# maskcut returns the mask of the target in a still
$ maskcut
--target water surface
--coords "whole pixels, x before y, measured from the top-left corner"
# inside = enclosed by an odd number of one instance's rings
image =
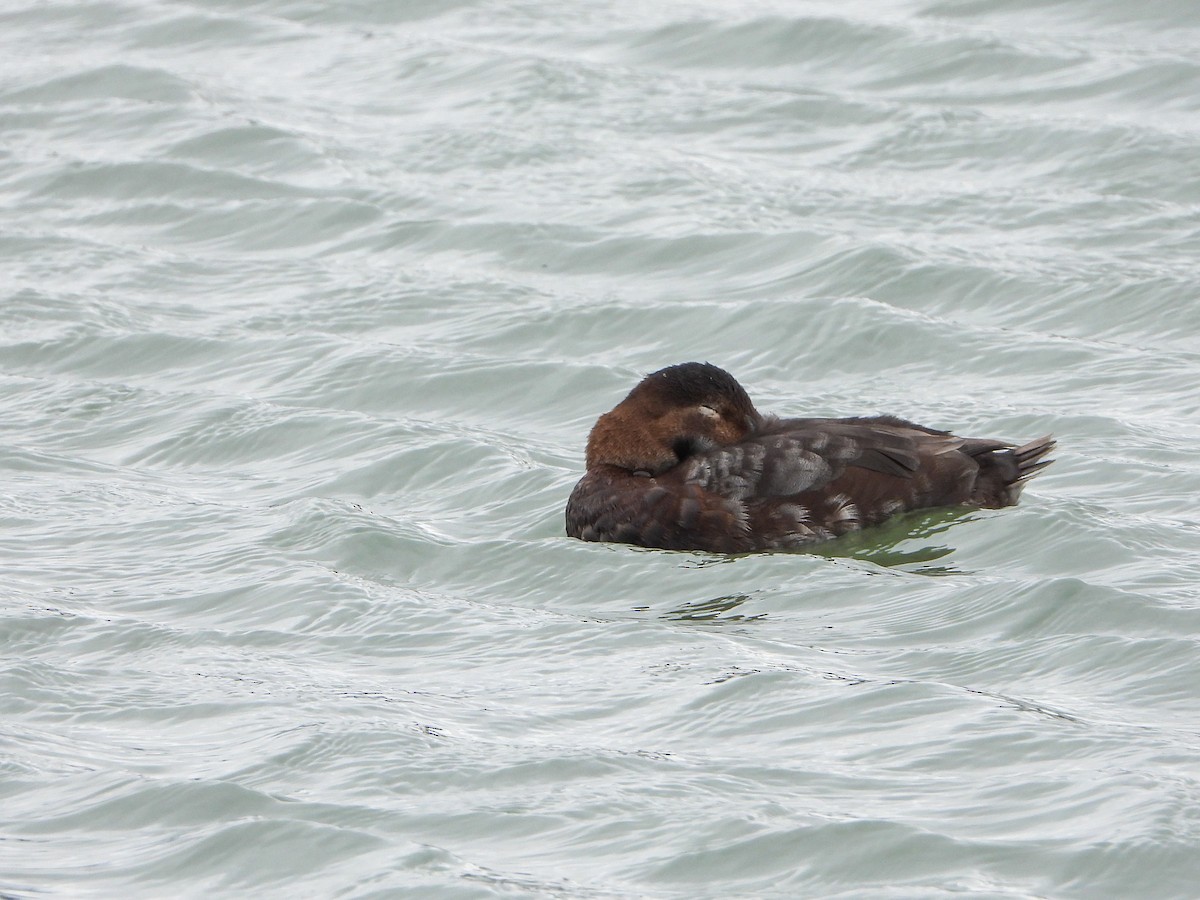
[[[1200,879],[1200,461],[1200,13],[1191,1],[706,2],[205,2],[12,3],[0,13],[0,560],[0,891],[6,896],[548,897],[1190,897]],[[1025,439],[1054,430],[1062,449],[1016,510],[916,515],[811,553],[721,557],[579,543],[564,537],[562,515],[591,423],[648,371],[693,358],[733,370],[763,409],[794,415],[893,413],[970,435]]]

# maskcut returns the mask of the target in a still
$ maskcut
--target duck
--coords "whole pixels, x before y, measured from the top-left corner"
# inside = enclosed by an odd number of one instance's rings
[[[685,362],[646,375],[615,408],[599,417],[587,438],[584,474],[572,490],[565,513],[567,535],[586,541],[623,543],[649,548],[731,554],[800,549],[881,523],[909,511],[945,507],[1000,508],[1015,505],[1027,481],[1053,461],[1047,457],[1057,444],[1050,434],[1022,444],[988,438],[965,438],[889,415],[842,418],[785,418],[759,412],[740,383],[728,372],[711,363]]]

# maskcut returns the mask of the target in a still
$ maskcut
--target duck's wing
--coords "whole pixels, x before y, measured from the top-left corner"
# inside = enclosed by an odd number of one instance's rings
[[[792,419],[772,422],[752,436],[736,444],[710,447],[682,462],[677,470],[683,481],[737,500],[786,497],[821,489],[851,467],[907,480],[921,467],[923,457],[938,456],[960,449],[964,441],[948,434],[912,429],[885,421],[867,420]]]

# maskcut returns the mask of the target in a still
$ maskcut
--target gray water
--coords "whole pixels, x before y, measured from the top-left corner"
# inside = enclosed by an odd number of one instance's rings
[[[939,897],[1186,897],[1200,895],[1200,13],[1195,0],[850,0],[826,2],[171,2],[81,0],[0,6],[0,597],[0,893],[5,897]],[[1025,440],[1053,430],[1061,450],[1015,510],[916,515],[810,553],[722,557],[580,543],[564,537],[562,514],[590,425],[646,372],[692,358],[730,368],[763,409],[791,415],[893,413],[972,435]]]

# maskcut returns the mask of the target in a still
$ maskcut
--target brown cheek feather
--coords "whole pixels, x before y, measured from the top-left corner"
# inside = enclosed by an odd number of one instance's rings
[[[588,470],[600,465],[613,465],[632,470],[660,471],[675,462],[674,454],[644,428],[631,427],[620,410],[615,410],[600,417],[589,435],[585,459]]]

